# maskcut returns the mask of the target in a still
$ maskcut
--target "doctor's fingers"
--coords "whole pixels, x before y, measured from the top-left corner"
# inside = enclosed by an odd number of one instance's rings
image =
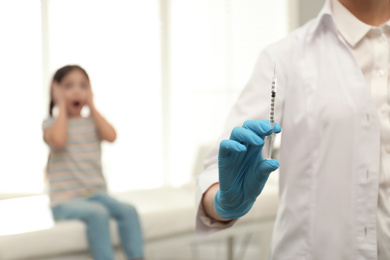
[[[245,181],[246,189],[248,193],[258,196],[261,192],[263,190],[264,186],[268,179],[269,175],[279,167],[279,165],[278,161],[274,160],[263,160],[256,166],[256,170],[254,171],[249,171]]]
[[[269,120],[265,120],[263,119],[261,120],[248,120],[244,122],[243,127],[252,131],[264,139],[264,137],[269,135],[273,133],[273,132],[278,133],[281,131],[281,127],[276,123],[274,123],[274,130],[270,125]]]
[[[246,146],[236,141],[232,140],[222,140],[220,144],[219,152],[219,156],[227,156],[229,153],[234,152],[239,153],[246,152],[247,150]]]
[[[251,130],[248,129],[243,127],[235,127],[232,131],[230,138],[230,140],[233,140],[245,145],[262,146],[264,145],[264,141],[261,137]]]
[[[278,161],[274,159],[268,160],[264,160],[258,159],[260,160],[257,166],[255,172],[257,173],[255,174],[257,181],[259,181],[260,182],[264,180],[264,178],[268,178],[269,174],[279,168],[279,163]]]

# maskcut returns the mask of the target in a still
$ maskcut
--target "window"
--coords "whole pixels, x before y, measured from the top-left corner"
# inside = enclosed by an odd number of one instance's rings
[[[82,0],[10,0],[0,2],[0,32],[3,40],[0,44],[0,66],[2,73],[0,80],[0,115],[2,119],[1,135],[3,139],[0,149],[0,192],[38,193],[43,191],[43,176],[48,150],[42,139],[41,123],[48,113],[48,103],[49,81],[55,70],[67,64],[78,64],[86,69],[91,79],[96,106],[117,129],[118,138],[115,144],[103,144],[103,165],[110,189],[116,191],[172,185],[180,185],[192,179],[199,149],[213,144],[222,130],[226,117],[237,96],[248,80],[258,55],[262,48],[285,35],[288,29],[287,14],[287,1],[283,0],[151,0],[145,1],[131,0]]]
[[[16,0],[12,1],[0,1],[0,33],[1,37],[0,46],[0,116],[1,120],[0,129],[1,142],[0,147],[0,192],[4,193],[17,191],[22,192],[40,192],[43,188],[43,173],[45,165],[45,156],[46,150],[42,143],[41,123],[43,111],[43,102],[41,58],[41,29],[40,4],[39,0]]]

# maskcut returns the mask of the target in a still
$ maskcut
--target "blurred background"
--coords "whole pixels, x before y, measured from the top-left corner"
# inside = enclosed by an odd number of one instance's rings
[[[77,64],[86,69],[90,76],[96,107],[116,128],[119,136],[114,144],[103,144],[103,161],[104,173],[111,191],[118,192],[166,187],[177,187],[193,182],[201,167],[200,155],[213,144],[220,134],[229,111],[241,90],[249,79],[259,53],[265,46],[280,39],[296,28],[315,16],[323,5],[324,0],[91,0],[0,0],[0,138],[0,200],[45,193],[45,188],[43,175],[49,150],[42,138],[42,121],[48,116],[49,84],[54,71],[67,64]]]

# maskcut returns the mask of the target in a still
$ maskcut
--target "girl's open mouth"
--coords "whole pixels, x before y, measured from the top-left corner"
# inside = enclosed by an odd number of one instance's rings
[[[78,107],[82,104],[78,101],[74,101],[73,104],[74,107]]]

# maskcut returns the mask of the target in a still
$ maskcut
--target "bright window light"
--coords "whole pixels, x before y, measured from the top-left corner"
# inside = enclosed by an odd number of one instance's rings
[[[2,121],[0,133],[3,138],[0,147],[0,192],[40,193],[44,190],[43,175],[48,153],[47,145],[43,143],[41,123],[48,115],[49,78],[42,79],[42,74],[50,73],[67,64],[77,64],[86,69],[90,76],[97,108],[116,128],[118,136],[115,144],[103,144],[103,166],[110,190],[115,192],[132,189],[142,189],[170,185],[181,185],[192,180],[202,160],[198,157],[213,145],[223,128],[227,115],[241,90],[249,79],[258,55],[262,48],[284,36],[288,32],[287,0],[172,0],[168,1],[150,0],[146,1],[132,0],[43,0],[48,4],[47,13],[41,15],[41,0],[5,0],[0,2],[0,32],[3,39],[0,44],[0,68],[3,73],[0,79],[0,117]],[[43,26],[48,29],[44,46],[48,46],[42,54],[41,21],[48,21]]]
[[[41,55],[41,33],[40,0],[13,0],[11,1],[0,1],[0,33],[1,37],[0,48],[0,116],[1,120],[0,133],[1,138],[0,151],[0,192],[4,193],[11,192],[40,192],[43,188],[43,176],[46,159],[46,148],[43,144],[41,126],[43,110]]]

